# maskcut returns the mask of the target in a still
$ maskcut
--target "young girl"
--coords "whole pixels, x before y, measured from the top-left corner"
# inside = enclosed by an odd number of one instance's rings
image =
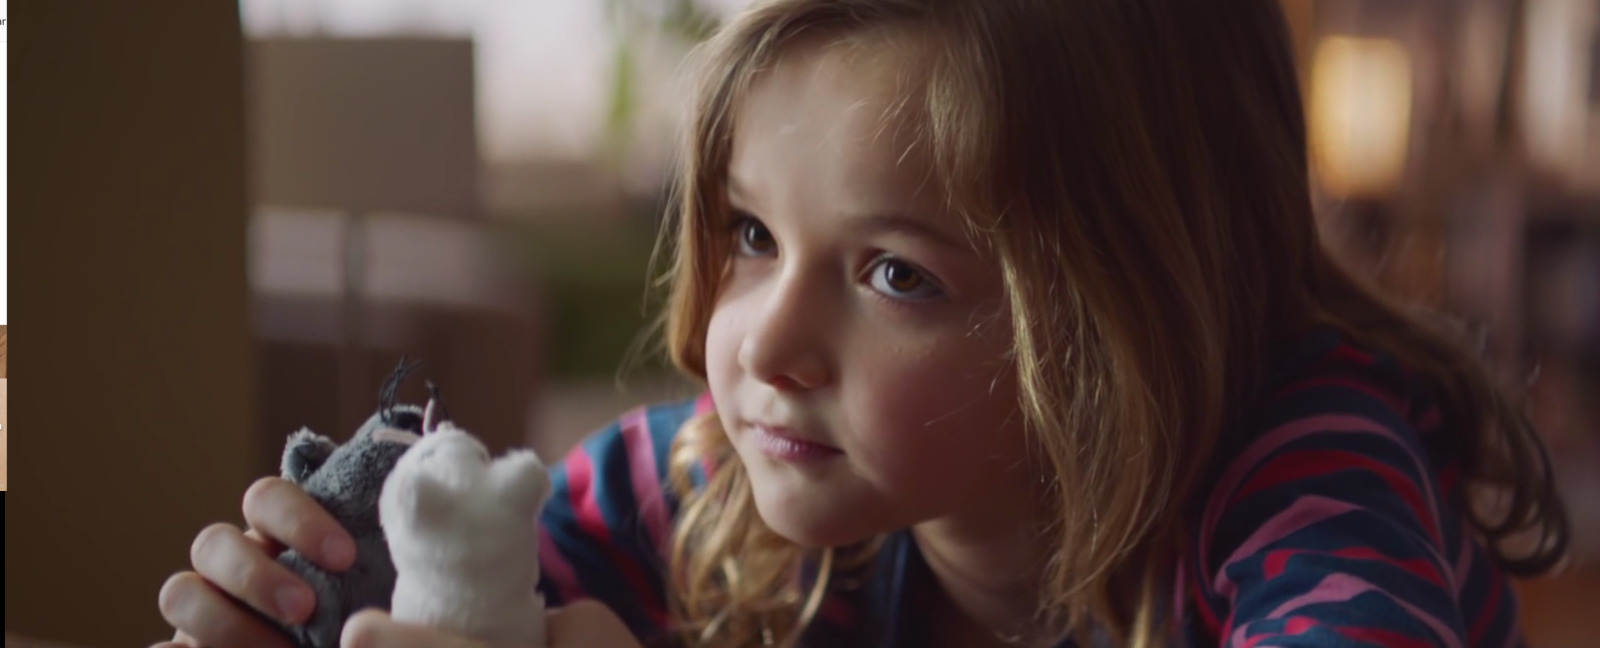
[[[1510,646],[1520,641],[1509,576],[1543,573],[1561,557],[1567,532],[1543,450],[1529,424],[1454,335],[1358,286],[1319,246],[1311,212],[1302,108],[1283,19],[1276,1],[1070,0],[782,0],[757,4],[724,27],[705,47],[680,184],[666,341],[676,365],[710,389],[693,401],[636,410],[585,443],[560,465],[541,545],[547,599],[557,608],[587,598],[585,629],[633,638],[695,646]],[[249,535],[222,524],[196,539],[195,571],[173,577],[160,598],[182,644],[219,646],[276,640],[239,608],[246,605],[293,620],[309,610],[309,594],[265,557],[280,541],[335,565],[348,564],[347,539],[293,487],[264,479],[246,500]],[[360,646],[469,645],[377,616],[357,616],[345,638]],[[565,630],[552,630],[554,645],[585,646]]]

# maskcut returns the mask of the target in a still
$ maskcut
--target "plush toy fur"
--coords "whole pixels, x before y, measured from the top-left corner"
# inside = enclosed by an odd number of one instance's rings
[[[392,402],[398,385],[414,366],[401,363],[380,391],[380,408],[344,446],[304,428],[290,436],[282,460],[282,477],[298,485],[329,512],[355,539],[358,553],[353,567],[340,573],[324,570],[294,549],[280,554],[276,560],[307,581],[314,590],[316,605],[311,617],[301,626],[280,626],[299,648],[337,648],[344,621],[354,613],[369,607],[388,608],[396,576],[389,549],[378,518],[377,505],[384,479],[424,429],[425,409]]]
[[[553,489],[546,469],[532,451],[514,450],[494,461],[477,438],[445,421],[434,426],[428,415],[424,435],[399,461],[385,482],[378,507],[397,573],[391,611],[395,620],[424,624],[507,648],[540,648],[546,644],[543,597],[538,590],[538,515]]]
[[[373,416],[349,443],[339,447],[329,439],[303,429],[291,436],[283,464],[283,478],[298,484],[333,515],[357,541],[357,559],[349,570],[335,573],[322,569],[297,551],[289,550],[279,556],[277,560],[306,580],[315,591],[316,611],[304,625],[285,628],[300,646],[312,648],[336,648],[345,618],[366,607],[387,607],[396,575],[375,509],[383,479],[417,437],[415,433],[387,426],[378,416]],[[405,414],[420,421],[420,410]]]

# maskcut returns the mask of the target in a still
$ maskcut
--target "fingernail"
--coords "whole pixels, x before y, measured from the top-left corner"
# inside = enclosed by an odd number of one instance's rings
[[[324,559],[333,565],[343,566],[351,564],[354,559],[354,551],[349,542],[337,537],[328,537],[323,544],[323,553]]]
[[[292,623],[301,619],[307,611],[310,604],[308,596],[300,587],[288,586],[279,589],[276,596],[280,614],[284,620]]]

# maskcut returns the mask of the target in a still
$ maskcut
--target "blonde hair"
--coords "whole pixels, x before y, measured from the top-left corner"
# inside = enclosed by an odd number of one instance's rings
[[[1058,548],[1042,582],[1040,621],[1080,636],[1096,626],[1122,645],[1163,645],[1162,614],[1186,532],[1185,519],[1219,440],[1259,389],[1271,347],[1311,323],[1333,324],[1359,342],[1397,356],[1433,388],[1464,459],[1464,484],[1510,493],[1507,505],[1492,513],[1474,510],[1473,523],[1502,563],[1518,575],[1548,570],[1564,550],[1567,527],[1540,444],[1523,414],[1453,333],[1380,298],[1337,266],[1319,244],[1311,212],[1302,110],[1290,42],[1275,0],[1237,0],[1223,9],[1204,3],[1147,0],[1030,2],[1007,0],[777,0],[746,10],[706,43],[667,235],[676,232],[663,341],[679,369],[704,381],[706,332],[727,258],[725,180],[737,107],[755,82],[802,37],[837,42],[912,33],[921,45],[926,79],[907,99],[921,116],[920,136],[949,202],[1000,261],[1009,301],[1021,411],[1041,468],[1051,475],[1047,537]],[[748,479],[714,414],[687,423],[673,449],[672,478],[684,504],[671,547],[673,614],[690,645],[733,646],[794,641],[814,615],[831,573],[872,559],[880,542],[808,552],[771,531],[756,513]],[[1529,555],[1511,556],[1507,540],[1530,529],[1542,540]],[[824,565],[815,584],[805,590],[794,576],[808,560]],[[691,486],[689,471],[712,465],[706,484]]]

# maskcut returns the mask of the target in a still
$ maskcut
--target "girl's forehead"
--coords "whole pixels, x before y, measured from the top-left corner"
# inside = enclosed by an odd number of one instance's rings
[[[896,117],[904,122],[906,109],[918,108],[926,82],[926,57],[920,54],[921,49],[904,44],[906,37],[883,35],[843,37],[826,40],[814,39],[793,43],[776,55],[773,61],[757,74],[750,94],[822,91],[832,97],[837,93],[852,94],[857,99],[855,109],[867,110],[887,121]]]
[[[812,46],[789,51],[757,78],[736,108],[729,183],[745,189],[779,191],[784,179],[802,182],[810,191],[871,201],[897,201],[934,190],[926,148],[920,140],[920,103],[902,57],[887,55],[862,55],[859,46]]]

